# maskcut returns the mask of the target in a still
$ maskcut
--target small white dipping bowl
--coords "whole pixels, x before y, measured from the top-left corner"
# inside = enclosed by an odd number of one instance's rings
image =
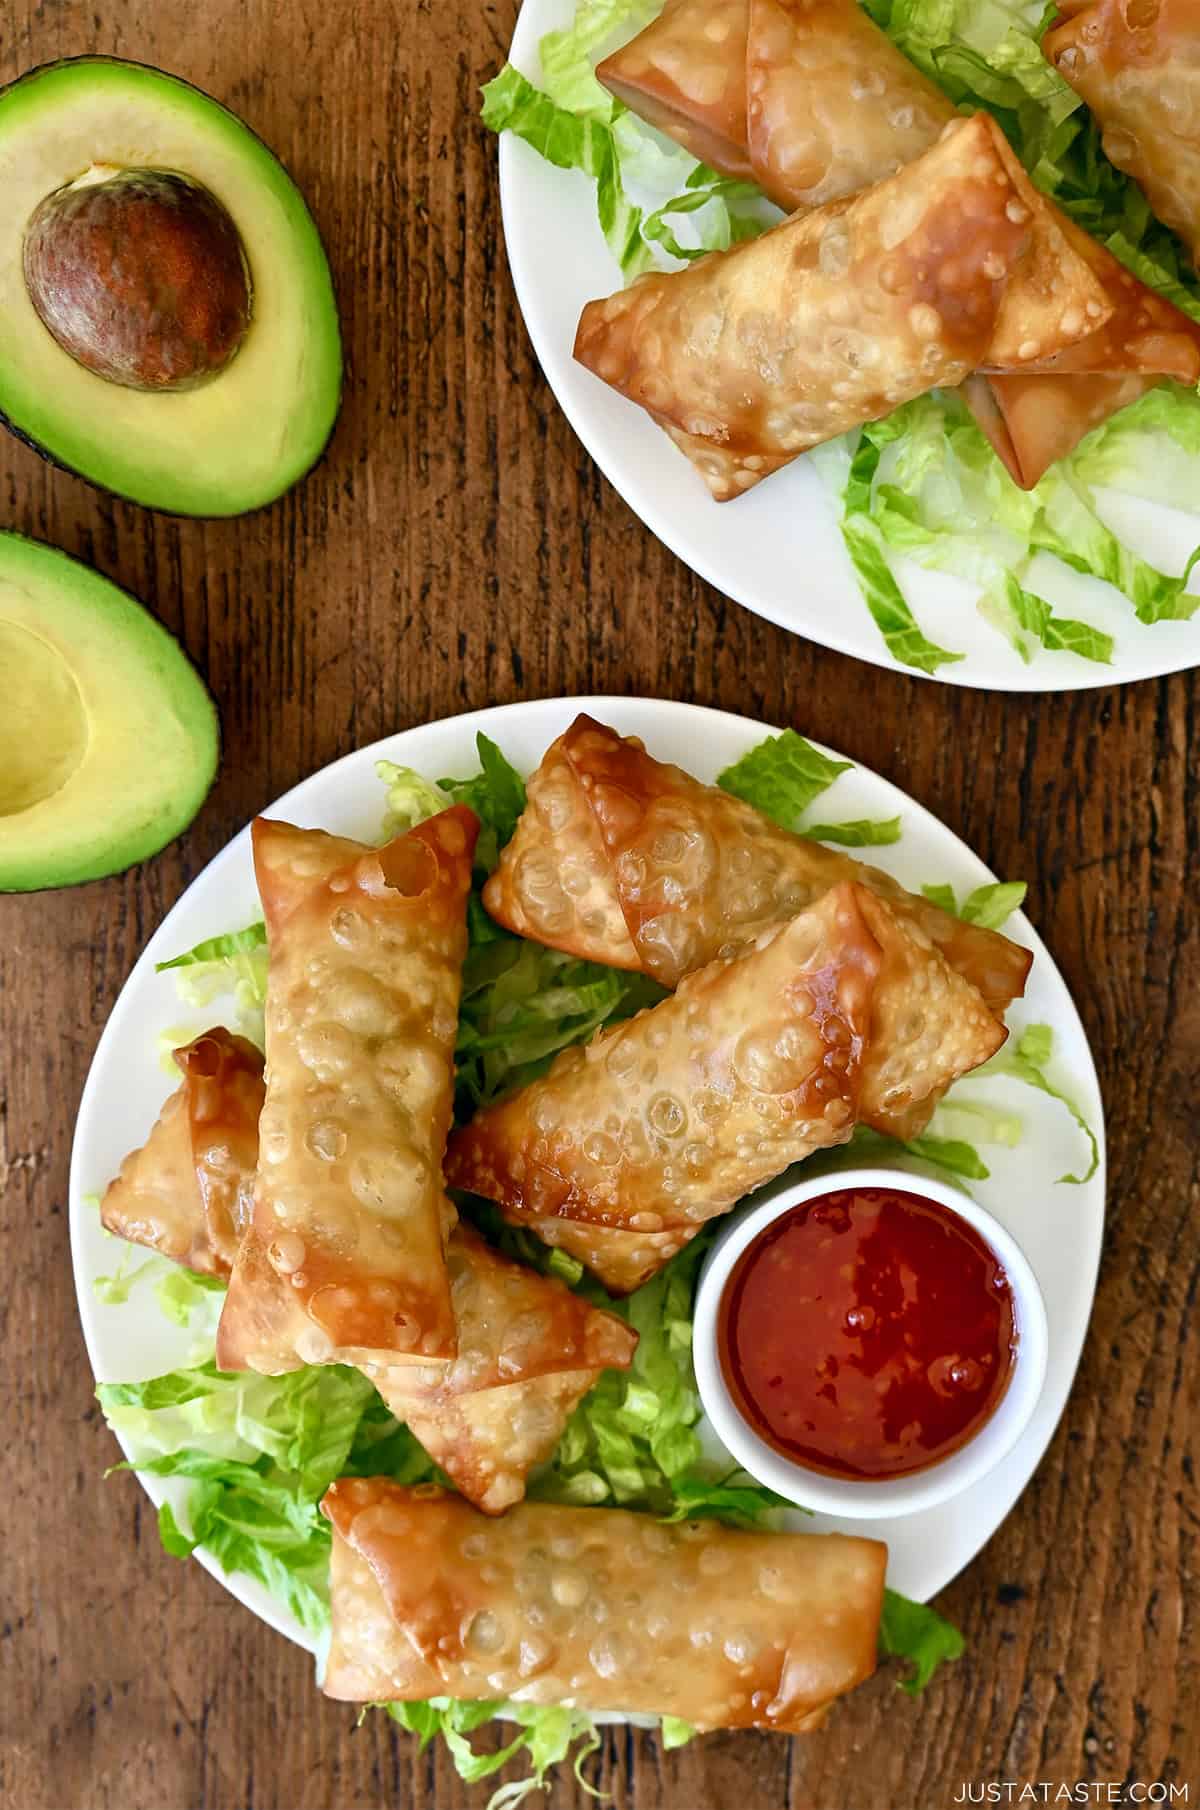
[[[875,1518],[906,1514],[933,1507],[971,1486],[1004,1459],[1028,1425],[1043,1388],[1047,1362],[1047,1324],[1043,1296],[1029,1263],[1010,1233],[958,1187],[898,1165],[833,1169],[798,1180],[786,1175],[733,1216],[707,1259],[698,1289],[694,1321],[694,1364],[702,1404],[720,1440],[748,1473],[784,1497],[803,1507],[847,1518]],[[793,1461],[771,1447],[746,1420],[726,1384],[718,1350],[718,1323],[722,1300],[737,1261],[763,1231],[794,1208],[830,1193],[861,1188],[884,1188],[909,1192],[946,1208],[976,1230],[1003,1266],[1011,1287],[1016,1333],[1015,1351],[1007,1389],[990,1418],[963,1447],[929,1467],[893,1480],[837,1478]]]

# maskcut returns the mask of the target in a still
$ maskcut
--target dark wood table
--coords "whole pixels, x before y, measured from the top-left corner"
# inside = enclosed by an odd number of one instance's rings
[[[316,1695],[309,1659],[258,1622],[198,1568],[163,1556],[145,1495],[132,1477],[101,1478],[119,1453],[98,1412],[76,1315],[64,1208],[73,1117],[93,1048],[121,984],[162,913],[250,815],[313,769],[387,732],[493,702],[579,692],[642,693],[697,701],[795,725],[893,778],[964,836],[1001,874],[1029,880],[1031,911],[1075,992],[1101,1068],[1111,1145],[1111,1218],[1091,1333],[1065,1420],[1020,1505],[940,1604],[967,1632],[968,1655],[915,1704],[886,1669],[807,1740],[718,1735],[668,1755],[645,1733],[609,1732],[594,1777],[617,1805],[678,1810],[940,1810],[970,1782],[1171,1781],[1200,1796],[1200,1546],[1193,1465],[1198,1381],[1200,998],[1200,765],[1191,677],[1061,697],[986,696],[856,665],[771,628],[701,584],[636,521],[583,454],[539,373],[515,307],[504,258],[493,146],[476,122],[477,89],[504,57],[515,9],[450,0],[110,0],[14,0],[0,35],[2,77],[60,56],[96,50],[163,64],[229,102],[282,155],[310,199],[333,259],[350,364],[341,422],[321,468],[275,508],[227,523],[173,521],[101,496],[6,438],[0,449],[0,522],[78,554],[150,603],[204,670],[221,708],[226,748],[217,787],[188,835],[148,866],[78,891],[0,900],[0,1167],[7,1278],[2,1313],[6,1492],[0,1596],[0,1802],[14,1810],[451,1810],[485,1803],[490,1787],[463,1788],[442,1755]],[[568,1773],[546,1802],[584,1806]]]

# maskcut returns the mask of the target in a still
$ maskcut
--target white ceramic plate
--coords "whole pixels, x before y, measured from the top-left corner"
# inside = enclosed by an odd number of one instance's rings
[[[597,225],[593,185],[580,171],[557,169],[508,132],[500,140],[500,188],[507,252],[517,298],[539,362],[571,426],[610,482],[647,527],[694,571],[729,597],[781,626],[820,644],[894,670],[913,671],[894,662],[862,599],[839,536],[835,503],[804,457],[733,503],[716,504],[689,463],[645,413],[572,360],[572,345],[584,302],[619,289],[622,278]],[[1032,571],[1036,586],[1061,614],[1080,617],[1115,637],[1113,661],[1105,667],[1068,652],[1039,651],[1030,666],[975,612],[973,591],[958,580],[905,563],[897,570],[926,637],[966,657],[932,675],[949,684],[1004,690],[1057,691],[1096,687],[1171,672],[1200,663],[1200,620],[1141,625],[1130,603],[1109,588],[1040,557]],[[1135,550],[1166,571],[1179,572],[1198,537],[1194,518],[1125,497],[1101,497],[1106,516]],[[511,61],[535,83],[541,79],[537,45],[546,32],[569,24],[576,0],[524,0],[510,51]]]
[[[154,963],[261,916],[252,870],[249,833],[245,829],[216,857],[170,912],[135,965],[101,1037],[82,1098],[71,1165],[70,1224],[79,1308],[92,1367],[98,1380],[136,1382],[187,1362],[193,1336],[165,1320],[148,1290],[118,1308],[98,1302],[93,1278],[111,1272],[122,1246],[106,1236],[85,1197],[100,1192],[128,1150],[143,1142],[172,1084],[158,1062],[158,1033],[191,1025],[197,1033],[219,1016],[220,1002],[200,1015],[182,1008],[170,974],[156,974]],[[889,1577],[898,1588],[921,1600],[935,1593],[977,1553],[1016,1500],[1051,1438],[1071,1385],[1093,1299],[1103,1222],[1104,1168],[1082,1187],[1055,1184],[1055,1177],[1086,1166],[1086,1152],[1064,1109],[1013,1082],[965,1083],[960,1086],[1019,1110],[1027,1131],[1018,1151],[987,1149],[993,1177],[977,1187],[979,1200],[1013,1232],[1033,1265],[1045,1297],[1050,1327],[1050,1358],[1045,1392],[1031,1425],[1000,1469],[948,1505],[891,1521],[855,1522],[850,1530],[886,1538],[891,1546]],[[486,710],[402,732],[336,762],[283,796],[267,814],[371,841],[379,836],[384,799],[374,762],[383,756],[434,777],[476,772],[475,731],[483,729],[522,771],[533,771],[548,745],[583,708],[709,782],[770,731],[763,724],[686,704],[626,698],[536,701]],[[946,827],[888,783],[861,767],[842,774],[819,802],[822,821],[901,816],[902,840],[871,854],[910,886],[947,881],[961,894],[993,877]],[[1036,953],[1027,997],[1009,1016],[1014,1027],[1043,1020],[1055,1030],[1054,1073],[1073,1093],[1102,1139],[1102,1110],[1096,1076],[1082,1026],[1060,974],[1029,924],[1019,916],[1007,929]],[[256,1583],[208,1566],[234,1595],[274,1627],[303,1644],[312,1644]],[[182,1488],[148,1476],[143,1483],[156,1504]],[[819,1516],[805,1526],[836,1526]]]

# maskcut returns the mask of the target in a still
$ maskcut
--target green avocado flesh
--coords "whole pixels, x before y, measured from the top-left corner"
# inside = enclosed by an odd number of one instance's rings
[[[218,103],[175,77],[141,65],[101,58],[81,58],[37,68],[0,92],[0,416],[42,453],[99,486],[149,507],[198,516],[237,515],[272,501],[304,474],[319,457],[333,427],[341,394],[341,347],[336,306],[325,252],[304,200],[276,158],[246,126]],[[26,289],[23,258],[25,231],[41,201],[97,166],[178,172],[204,187],[222,204],[238,229],[251,280],[252,314],[244,339],[226,367],[193,388],[155,393],[126,387],[88,370],[59,345],[39,316]]]
[[[157,852],[191,822],[213,781],[219,752],[218,716],[204,684],[174,639],[141,605],[107,580],[57,550],[4,532],[0,544],[0,891],[26,891],[73,884],[119,871]]]

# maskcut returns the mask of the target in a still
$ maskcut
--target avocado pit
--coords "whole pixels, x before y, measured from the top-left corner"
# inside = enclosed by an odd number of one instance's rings
[[[239,230],[223,204],[204,186],[173,170],[92,167],[75,181],[45,197],[32,214],[24,239],[23,265],[26,288],[36,312],[57,343],[83,367],[122,387],[155,392],[192,388],[221,372],[235,355],[251,322],[251,287]]]

